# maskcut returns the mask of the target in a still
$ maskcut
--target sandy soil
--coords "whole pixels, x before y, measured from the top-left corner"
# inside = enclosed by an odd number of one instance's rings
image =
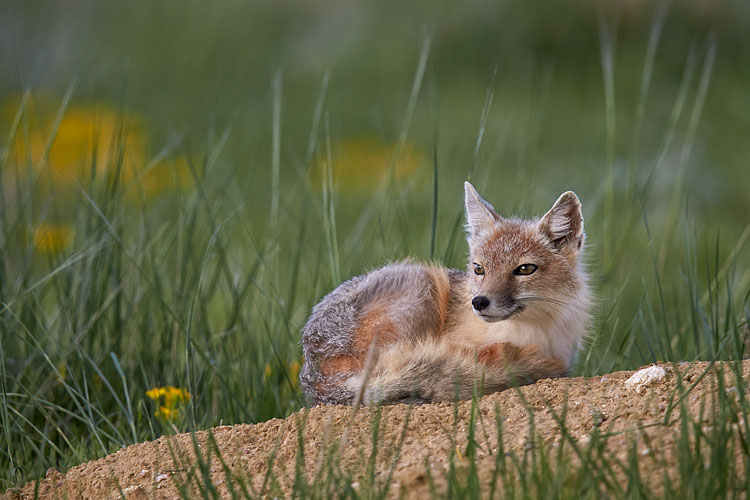
[[[503,443],[507,450],[520,454],[533,453],[536,446],[559,447],[562,433],[553,415],[559,415],[567,403],[566,429],[580,447],[589,444],[592,430],[615,433],[607,440],[607,451],[627,463],[627,453],[635,442],[642,457],[653,455],[657,447],[659,458],[674,466],[673,453],[679,433],[678,410],[673,410],[669,425],[652,425],[663,422],[670,405],[678,398],[676,370],[682,374],[684,387],[695,386],[684,401],[694,419],[711,423],[704,407],[710,406],[708,395],[716,389],[715,364],[703,378],[708,363],[684,364],[663,366],[666,376],[639,386],[625,383],[635,372],[618,372],[598,377],[543,380],[532,385],[486,396],[480,400],[477,437],[480,447],[477,456],[480,479],[487,479],[491,473],[498,445],[494,414],[497,410],[503,419]],[[339,442],[349,426],[346,442],[339,457],[342,469],[357,475],[365,469],[370,453],[374,412],[365,408],[353,415],[350,407],[328,406],[302,410],[283,420],[276,419],[255,425],[224,426],[196,433],[197,444],[214,487],[222,497],[229,497],[226,470],[246,479],[258,492],[263,487],[270,455],[275,454],[274,481],[267,481],[282,495],[292,487],[299,443],[298,426],[304,425],[304,457],[299,457],[309,480],[324,464],[320,452]],[[109,456],[74,467],[64,475],[51,468],[39,483],[40,498],[120,499],[122,491],[127,499],[171,499],[180,497],[179,488],[189,481],[196,464],[193,437],[187,433],[131,446]],[[457,410],[453,404],[441,403],[412,407],[397,405],[384,408],[380,424],[380,451],[376,465],[377,477],[386,477],[392,462],[392,454],[406,423],[406,433],[393,478],[393,493],[404,492],[414,498],[424,497],[429,487],[425,472],[427,462],[439,488],[451,453],[459,449],[458,464],[467,461],[459,452],[465,449],[471,402],[461,402]],[[35,485],[29,482],[23,489],[5,492],[2,499],[33,498]],[[529,438],[529,407],[534,409],[534,424],[538,439],[533,445]],[[208,439],[211,431],[227,469],[216,458]],[[750,360],[743,364],[743,378],[750,372]]]

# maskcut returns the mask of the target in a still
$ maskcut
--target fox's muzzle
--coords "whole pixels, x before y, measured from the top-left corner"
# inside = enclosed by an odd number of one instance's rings
[[[490,304],[490,300],[485,296],[477,296],[473,298],[472,303],[473,308],[477,311],[481,311],[487,308]]]
[[[523,305],[511,298],[506,298],[501,301],[497,300],[493,302],[489,297],[482,295],[477,295],[472,300],[472,307],[477,315],[487,322],[495,322],[507,319],[523,310]]]

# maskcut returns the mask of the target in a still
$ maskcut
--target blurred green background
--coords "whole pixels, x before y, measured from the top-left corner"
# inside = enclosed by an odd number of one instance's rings
[[[748,174],[742,163],[747,114],[742,112],[749,77],[748,8],[744,2],[617,2],[571,1],[551,7],[520,2],[414,3],[272,2],[13,2],[3,4],[0,88],[7,97],[28,89],[44,93],[57,106],[67,90],[73,89],[73,103],[102,103],[141,116],[145,123],[153,157],[166,146],[199,153],[206,149],[207,136],[230,131],[224,161],[239,164],[233,176],[253,180],[249,193],[260,210],[266,207],[264,177],[270,174],[274,77],[281,75],[281,172],[285,180],[293,179],[306,158],[313,115],[325,74],[331,74],[322,108],[329,119],[332,144],[365,135],[384,145],[398,141],[425,37],[430,40],[427,67],[408,133],[410,142],[426,153],[428,168],[435,136],[442,174],[464,178],[472,157],[486,92],[494,92],[480,159],[481,174],[492,180],[491,190],[513,192],[533,177],[549,198],[565,186],[539,178],[553,171],[565,171],[566,185],[595,192],[610,165],[619,176],[635,155],[635,172],[647,171],[662,143],[683,78],[689,78],[687,101],[673,146],[679,152],[709,43],[717,48],[708,90],[689,164],[687,181],[701,181],[693,195],[708,204],[720,201],[742,220]],[[612,151],[607,151],[607,118],[602,57],[606,50],[612,61],[614,128]],[[643,71],[650,37],[659,36],[647,97],[641,100]],[[639,104],[646,106],[638,134],[633,131]],[[664,162],[673,171],[676,161]]]
[[[296,383],[300,362],[299,331],[314,303],[343,280],[392,260],[414,257],[463,268],[466,250],[462,234],[462,181],[469,178],[501,214],[540,215],[567,189],[575,190],[583,201],[592,282],[598,298],[591,338],[581,356],[577,373],[590,374],[635,367],[652,361],[742,357],[747,351],[750,281],[750,5],[741,0],[667,2],[574,0],[550,3],[514,1],[429,2],[53,1],[4,0],[0,5],[0,286],[1,422],[0,489],[34,477],[52,465],[63,468],[161,433],[284,416],[304,404]],[[145,391],[175,385],[192,396],[158,400]]]

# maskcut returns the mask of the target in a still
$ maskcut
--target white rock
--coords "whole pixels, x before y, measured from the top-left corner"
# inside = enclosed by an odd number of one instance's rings
[[[626,387],[633,389],[640,394],[644,388],[656,381],[659,381],[665,378],[666,374],[666,370],[659,366],[651,366],[640,370],[635,373],[627,380],[625,382]]]

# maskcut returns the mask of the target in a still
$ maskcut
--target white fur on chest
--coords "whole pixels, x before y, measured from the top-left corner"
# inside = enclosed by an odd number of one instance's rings
[[[561,314],[553,320],[545,318],[540,319],[524,317],[524,315],[495,323],[487,323],[475,315],[471,309],[467,308],[445,334],[451,343],[458,346],[472,348],[479,348],[500,342],[508,342],[520,347],[534,345],[551,356],[570,361],[578,348],[580,340],[584,334],[584,319],[576,314]]]

